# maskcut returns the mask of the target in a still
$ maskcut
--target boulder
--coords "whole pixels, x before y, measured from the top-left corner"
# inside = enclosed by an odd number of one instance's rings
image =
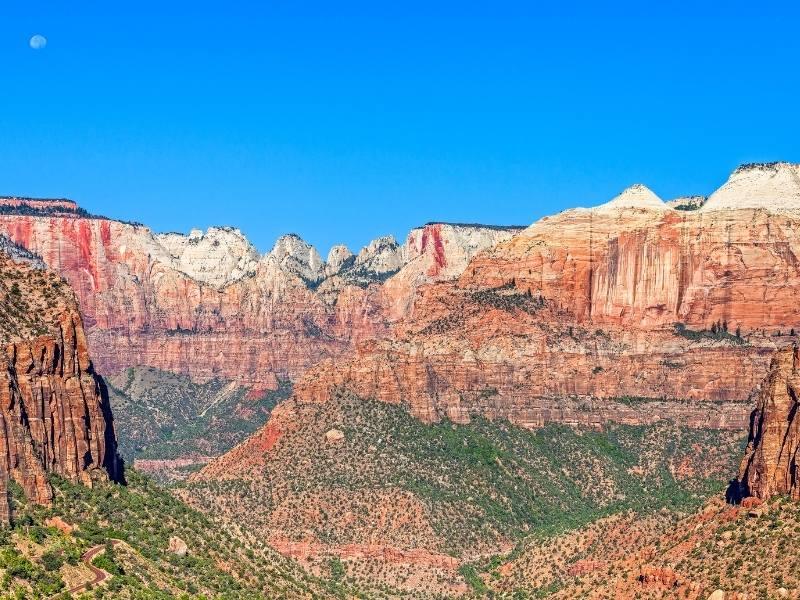
[[[180,557],[185,557],[188,553],[188,546],[181,538],[177,537],[171,537],[169,541],[168,551],[173,554]]]
[[[344,433],[340,430],[336,429],[330,429],[325,435],[325,439],[328,444],[338,444],[344,441],[345,437]]]

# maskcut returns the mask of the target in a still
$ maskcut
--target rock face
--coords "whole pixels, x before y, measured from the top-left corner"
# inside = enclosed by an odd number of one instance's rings
[[[567,210],[523,229],[435,223],[413,230],[402,247],[390,238],[379,238],[353,256],[345,247],[334,248],[326,265],[315,249],[296,236],[283,236],[271,252],[259,258],[236,230],[216,229],[184,236],[158,236],[141,226],[74,216],[0,215],[0,230],[39,255],[72,283],[82,301],[91,347],[100,368],[112,374],[132,365],[146,365],[204,380],[218,376],[255,389],[275,388],[279,379],[297,381],[297,398],[322,402],[334,387],[348,387],[360,395],[408,405],[419,418],[468,420],[475,412],[535,427],[552,420],[595,425],[611,419],[631,423],[678,417],[696,426],[746,428],[748,393],[767,371],[771,352],[793,340],[789,333],[800,328],[795,299],[800,289],[800,206],[795,211],[794,184],[797,165],[780,164],[743,167],[699,210],[674,210],[641,184],[632,187],[598,208]]]
[[[800,211],[800,164],[781,162],[744,165],[738,168],[721,188],[711,195],[703,208],[704,211],[740,209],[746,208],[776,211]]]
[[[333,327],[340,320],[348,318],[362,330],[370,331],[370,323],[361,324],[362,312],[358,298],[329,309],[292,270],[309,275],[300,259],[311,259],[309,268],[316,268],[313,253],[304,253],[294,238],[281,241],[273,252],[253,263],[251,250],[234,231],[212,230],[204,235],[157,237],[144,227],[102,219],[69,217],[43,217],[24,215],[0,215],[0,232],[5,232],[17,243],[39,254],[47,265],[64,276],[78,293],[91,347],[100,372],[116,373],[132,365],[145,365],[181,373],[203,380],[218,377],[236,380],[245,385],[266,389],[277,387],[277,378],[295,377],[322,357],[337,355],[347,348],[349,332]],[[195,260],[195,244],[213,249],[213,258],[203,261]],[[226,249],[222,240],[227,240],[235,246]]]
[[[457,278],[464,270],[472,258],[481,251],[508,240],[525,228],[521,227],[496,227],[442,223],[429,223],[423,227],[412,230],[407,237],[405,248],[407,264],[422,263],[415,266],[417,272],[425,273],[430,281],[448,280]]]
[[[80,214],[81,212],[77,204],[73,201],[65,199],[44,199],[20,197],[0,197],[0,214],[5,213],[18,213],[47,215]]]
[[[90,485],[99,480],[120,476],[112,417],[102,381],[95,374],[89,356],[81,318],[72,293],[60,279],[51,273],[2,253],[0,257],[0,297],[4,300],[0,313],[0,338],[5,366],[0,372],[0,512],[0,522],[9,523],[10,511],[6,496],[9,478],[19,483],[28,498],[37,503],[46,504],[52,500],[52,491],[47,479],[48,474],[56,474],[73,482]]]
[[[256,250],[238,229],[213,227],[205,233],[199,230],[194,230],[187,236],[175,233],[162,234],[155,237],[176,260],[178,269],[196,280],[217,287],[222,287],[248,276],[253,276],[257,269],[259,256]]]
[[[168,552],[182,558],[187,555],[189,551],[188,546],[185,541],[178,537],[172,537],[169,539]]]
[[[430,422],[445,418],[465,423],[474,413],[534,427],[553,421],[597,426],[610,420],[634,424],[669,417],[699,427],[747,428],[749,391],[763,378],[774,350],[791,342],[800,326],[794,298],[800,290],[800,269],[798,265],[800,214],[789,210],[771,211],[768,204],[732,210],[708,205],[699,211],[674,211],[643,186],[634,186],[597,209],[574,209],[545,219],[464,259],[456,282],[417,284],[417,293],[395,295],[412,301],[411,306],[390,305],[390,314],[398,315],[386,339],[364,340],[348,360],[324,361],[296,384],[296,397],[311,402],[324,401],[335,387],[346,387],[359,395],[407,405],[415,416]],[[402,271],[385,283],[388,298],[408,280],[424,282],[426,274],[446,272],[439,260],[439,226],[432,225],[410,236],[410,246],[427,250],[422,258],[410,260]]]
[[[580,322],[651,327],[679,322],[694,328],[705,328],[718,320],[747,329],[795,326],[798,316],[791,299],[800,282],[797,259],[800,243],[796,233],[800,220],[800,213],[772,212],[762,209],[710,210],[710,202],[701,210],[692,212],[658,209],[625,207],[614,210],[573,210],[543,219],[507,242],[501,243],[474,259],[459,280],[463,287],[498,287],[512,283],[516,289],[540,295]]]
[[[640,209],[658,211],[666,211],[670,208],[655,194],[648,188],[641,184],[634,184],[610,201],[594,209],[599,212],[611,212],[623,209]]]
[[[795,346],[777,353],[771,364],[769,373],[757,393],[756,408],[752,416],[749,440],[740,471],[740,479],[744,495],[765,500],[777,495],[789,495],[796,500],[800,499],[800,473],[797,462],[800,445],[800,417],[796,414],[800,403],[800,350]]]
[[[298,236],[294,234],[288,234],[279,238],[269,255],[273,259],[284,269],[307,282],[317,282],[323,277],[324,263],[317,250]]]
[[[420,277],[427,264],[418,251],[408,263],[409,253],[390,238],[380,238],[360,251],[356,258],[344,247],[334,248],[326,265],[314,248],[295,235],[282,236],[268,254],[260,257],[237,229],[213,227],[204,233],[155,235],[144,226],[73,214],[56,216],[24,213],[0,215],[0,232],[42,257],[45,263],[68,280],[79,296],[92,354],[100,371],[111,375],[131,366],[142,365],[185,374],[202,381],[217,377],[236,381],[257,391],[276,388],[280,379],[295,379],[322,359],[342,357],[361,339],[385,336],[391,312],[399,317],[409,306],[417,285],[455,275],[456,268]],[[467,250],[470,256],[499,236],[511,234],[492,227],[493,235],[481,238]],[[410,272],[397,288],[385,288],[380,284],[397,270]],[[455,264],[466,260],[444,254],[440,257]],[[447,244],[447,250],[462,253],[458,244]],[[424,253],[427,257],[434,247],[430,245]]]
[[[326,263],[325,272],[326,278],[335,275],[354,262],[355,258],[352,252],[344,245],[336,245],[331,248],[328,255]]]

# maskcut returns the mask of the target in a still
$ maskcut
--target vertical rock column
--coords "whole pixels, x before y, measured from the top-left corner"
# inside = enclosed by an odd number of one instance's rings
[[[12,478],[22,487],[27,498],[36,503],[47,504],[52,500],[52,490],[47,480],[48,473],[56,474],[72,482],[91,486],[97,480],[117,479],[119,467],[110,409],[99,378],[94,374],[80,317],[74,313],[65,313],[60,319],[57,335],[47,335],[35,339],[11,343],[5,349],[6,366],[0,372],[0,498],[7,497],[7,481]],[[7,502],[0,501],[0,522],[8,523],[10,518]]]
[[[764,500],[777,495],[789,495],[796,500],[800,499],[800,469],[797,462],[800,445],[800,416],[798,412],[800,397],[800,350],[797,346],[780,351],[772,361],[770,370],[757,394],[756,408],[752,416],[749,440],[740,471],[740,481],[746,496],[753,496]]]

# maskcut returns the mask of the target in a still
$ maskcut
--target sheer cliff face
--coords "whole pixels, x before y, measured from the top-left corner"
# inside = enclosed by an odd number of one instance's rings
[[[271,252],[259,257],[237,230],[216,227],[204,233],[154,235],[148,228],[104,219],[0,214],[0,232],[41,256],[46,264],[68,280],[79,296],[93,356],[100,372],[114,373],[133,365],[145,365],[187,374],[197,379],[226,378],[257,389],[275,388],[278,378],[295,379],[322,359],[343,357],[360,340],[387,335],[391,306],[407,307],[418,284],[453,276],[452,269],[442,274],[425,275],[430,247],[407,261],[407,249],[384,237],[352,256],[344,247],[336,250],[329,270],[315,249],[293,235],[281,237]],[[462,251],[460,234],[444,232],[449,250],[470,256],[496,239],[506,239],[510,234],[498,229]],[[406,266],[413,272],[400,289],[387,293],[380,283]]]
[[[207,235],[163,236],[163,244],[146,228],[103,219],[63,218],[10,215],[0,217],[0,229],[21,245],[41,255],[47,265],[67,278],[80,298],[94,356],[100,372],[115,372],[132,365],[146,365],[188,374],[201,380],[217,376],[264,388],[275,387],[276,377],[294,377],[316,361],[318,356],[337,356],[346,346],[347,337],[336,336],[329,323],[350,309],[345,305],[330,309],[318,300],[302,279],[282,267],[283,253],[255,259],[248,245],[238,243],[222,251],[219,231],[210,231]],[[360,330],[369,330],[372,324],[363,321],[356,305],[352,319]],[[198,261],[196,247],[206,245],[214,249],[217,260],[210,259],[208,252]],[[235,237],[230,231],[224,237]]]
[[[45,505],[53,498],[47,475],[51,473],[90,486],[94,481],[118,477],[116,444],[109,404],[100,380],[94,373],[78,308],[71,291],[60,278],[45,270],[35,259],[17,256],[13,259],[7,254],[0,251],[0,297],[4,300],[0,313],[0,339],[5,367],[0,370],[0,508],[0,521],[8,523],[10,516],[6,495],[9,478],[16,481],[31,500]]]
[[[800,418],[797,414],[800,398],[800,350],[795,346],[778,353],[772,361],[769,372],[757,393],[755,410],[752,416],[749,440],[740,471],[740,480],[746,496],[752,496],[765,500],[777,495],[788,495],[796,500],[800,499],[800,473],[797,462],[800,445]]]
[[[574,209],[546,219],[472,257],[457,282],[420,286],[405,317],[395,322],[389,337],[360,344],[349,361],[324,362],[296,384],[296,396],[304,401],[323,402],[335,386],[351,389],[359,395],[407,405],[417,417],[433,421],[446,417],[464,423],[473,413],[504,418],[534,428],[551,421],[598,425],[610,420],[634,423],[673,417],[696,427],[747,428],[748,396],[767,370],[773,349],[791,342],[790,330],[800,328],[795,300],[800,288],[797,256],[800,249],[800,203],[792,210],[782,201],[774,212],[769,204],[756,207],[748,194],[760,177],[766,191],[756,198],[794,197],[794,188],[785,189],[791,165],[757,165],[738,170],[704,207],[694,211],[674,211],[644,186],[634,186],[606,204],[593,209]],[[718,335],[709,331],[719,323]]]
[[[412,231],[403,246],[383,237],[355,254],[340,246],[332,251],[327,265],[313,248],[295,236],[282,237],[271,252],[259,258],[236,230],[222,229],[156,237],[147,228],[101,219],[0,215],[0,230],[43,256],[46,263],[65,275],[81,297],[91,348],[101,369],[114,373],[130,365],[147,365],[204,379],[218,376],[257,388],[275,387],[277,377],[296,380],[298,398],[323,401],[335,386],[350,387],[360,395],[407,403],[420,418],[467,420],[474,411],[533,426],[552,420],[594,424],[613,418],[627,423],[675,415],[699,426],[746,427],[748,394],[766,371],[771,351],[789,340],[776,334],[800,328],[793,302],[800,287],[798,264],[800,213],[794,164],[744,166],[697,210],[674,210],[642,185],[633,186],[609,202],[593,209],[575,209],[544,219],[523,230],[434,223]],[[621,397],[692,400],[692,404],[617,402]],[[702,334],[719,321],[731,335]]]
[[[555,306],[579,322],[645,327],[681,322],[693,328],[703,328],[718,320],[747,330],[795,325],[797,315],[793,300],[800,285],[800,271],[798,264],[800,213],[780,213],[750,208],[730,210],[668,211],[633,207],[614,210],[573,210],[541,220],[516,237],[486,252],[472,262],[459,281],[463,287],[496,287],[513,281],[515,288],[551,299]]]

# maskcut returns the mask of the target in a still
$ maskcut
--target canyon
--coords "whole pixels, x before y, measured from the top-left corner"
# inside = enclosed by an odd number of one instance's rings
[[[384,334],[354,339],[350,354],[326,358],[295,381],[294,396],[303,402],[324,402],[332,390],[344,387],[361,396],[405,405],[417,417],[429,423],[445,418],[463,424],[476,414],[536,428],[553,421],[597,427],[609,421],[636,424],[669,417],[694,426],[743,430],[748,426],[751,390],[765,377],[773,350],[792,342],[799,317],[793,300],[800,284],[797,256],[800,213],[782,201],[755,208],[748,196],[733,208],[742,185],[749,191],[757,180],[767,192],[776,187],[783,196],[792,197],[797,165],[780,164],[743,167],[698,210],[673,210],[643,186],[633,186],[611,201],[594,209],[573,209],[544,219],[474,255],[457,278],[420,285],[402,311],[386,319]],[[391,297],[406,275],[403,270],[382,285],[382,295]]]
[[[321,580],[341,572],[359,589],[412,596],[420,590],[458,596],[492,588],[501,593],[557,585],[562,597],[584,588],[581,577],[623,598],[630,588],[647,597],[675,587],[694,599],[713,591],[669,556],[656,557],[648,544],[681,546],[671,514],[717,530],[753,511],[779,494],[799,498],[795,468],[799,313],[793,300],[800,288],[800,165],[772,163],[742,166],[710,197],[687,196],[666,203],[640,183],[600,206],[567,210],[522,228],[433,222],[412,230],[401,245],[391,236],[379,237],[355,253],[344,246],[331,247],[326,258],[296,234],[283,235],[263,256],[235,227],[213,227],[184,234],[154,232],[142,225],[92,216],[68,200],[0,199],[1,336],[9,367],[0,377],[3,429],[0,451],[0,492],[9,495],[14,480],[33,504],[54,504],[53,476],[92,488],[122,477],[115,436],[136,466],[174,484],[173,495],[250,543],[260,540]],[[537,568],[543,548],[530,535],[546,533],[576,549],[577,562]],[[735,473],[747,427],[751,430],[734,493],[738,509],[704,505]],[[620,546],[637,553],[632,560],[610,550],[594,552],[602,531],[618,536],[640,528],[641,539]],[[599,577],[610,564],[626,569],[616,580]],[[0,507],[0,520],[13,521],[10,505]]]
[[[768,373],[774,352],[795,342],[798,314],[793,299],[800,283],[797,259],[800,206],[777,202],[773,211],[767,192],[794,183],[797,165],[752,165],[741,168],[699,208],[675,211],[643,186],[633,186],[611,201],[594,209],[573,209],[544,219],[473,255],[457,278],[420,284],[401,316],[389,320],[385,334],[355,341],[350,354],[324,359],[295,381],[291,398],[277,407],[262,430],[189,477],[186,500],[203,509],[248,522],[289,551],[325,555],[375,540],[341,538],[327,545],[320,543],[348,521],[347,514],[372,514],[360,492],[310,490],[279,503],[268,491],[284,485],[277,463],[285,469],[325,437],[318,424],[327,415],[329,429],[343,432],[344,441],[313,453],[320,458],[332,452],[346,456],[356,448],[378,462],[386,455],[379,444],[359,441],[365,417],[341,408],[342,396],[369,399],[400,408],[425,424],[469,428],[485,419],[541,432],[555,423],[604,432],[612,425],[651,428],[670,421],[700,432],[730,432],[727,461],[737,454],[735,441],[747,431],[753,406],[753,392]],[[334,506],[346,511],[321,532],[314,529],[315,516],[304,526],[305,538],[293,538],[293,527],[280,520],[290,504],[330,516]],[[393,544],[404,551],[442,552],[423,527]],[[754,180],[763,179],[762,207],[746,198],[736,205],[742,179],[750,191]],[[705,441],[692,447],[701,464],[711,464],[710,452],[724,445]],[[324,465],[332,478],[346,477],[333,458]],[[431,503],[416,496],[417,514],[430,516]],[[392,522],[401,516],[381,513],[368,517]],[[508,540],[501,537],[491,552],[501,552]],[[249,505],[245,498],[260,498],[264,509]],[[208,495],[215,485],[226,491],[221,497]],[[373,434],[381,442],[391,436],[382,430]],[[398,534],[383,530],[382,540]],[[392,277],[382,287],[391,290]],[[375,497],[377,507],[388,503]]]
[[[193,231],[187,236],[176,234],[155,234],[144,226],[88,216],[58,214],[31,215],[26,211],[21,214],[0,213],[0,231],[16,243],[39,255],[50,268],[63,275],[76,291],[81,305],[92,352],[100,372],[113,375],[130,366],[150,366],[206,380],[216,377],[232,379],[257,391],[276,389],[278,378],[294,379],[322,358],[342,356],[357,339],[381,334],[387,329],[385,313],[403,310],[415,288],[422,283],[454,275],[470,256],[490,243],[510,236],[513,229],[431,225],[411,234],[406,247],[387,239],[364,248],[359,255],[340,262],[337,271],[328,267],[314,249],[293,234],[279,238],[272,251],[261,257],[236,228],[210,228],[207,232]],[[402,263],[404,272],[390,300],[369,284],[394,274]],[[453,266],[441,255],[444,244],[453,248]]]
[[[626,422],[661,414],[724,427],[746,428],[748,393],[767,371],[771,351],[787,342],[798,321],[792,300],[800,283],[797,264],[797,165],[779,163],[741,167],[705,202],[677,211],[641,185],[633,186],[608,203],[592,209],[571,209],[521,228],[434,223],[411,231],[402,246],[389,237],[376,240],[356,254],[343,247],[333,247],[327,260],[296,235],[284,236],[262,257],[237,229],[220,227],[188,234],[155,234],[144,226],[81,215],[0,214],[0,232],[36,254],[71,283],[81,302],[90,348],[101,373],[116,374],[134,365],[185,374],[200,382],[218,378],[248,387],[251,398],[277,388],[281,379],[296,382],[298,397],[320,401],[333,387],[347,384],[360,395],[407,403],[419,418],[465,420],[475,411],[534,427],[553,420],[590,424],[613,418]],[[621,405],[616,398],[651,399],[645,411],[630,402]],[[730,410],[715,416],[708,403],[729,402]],[[664,403],[675,399],[700,405],[697,410]]]

